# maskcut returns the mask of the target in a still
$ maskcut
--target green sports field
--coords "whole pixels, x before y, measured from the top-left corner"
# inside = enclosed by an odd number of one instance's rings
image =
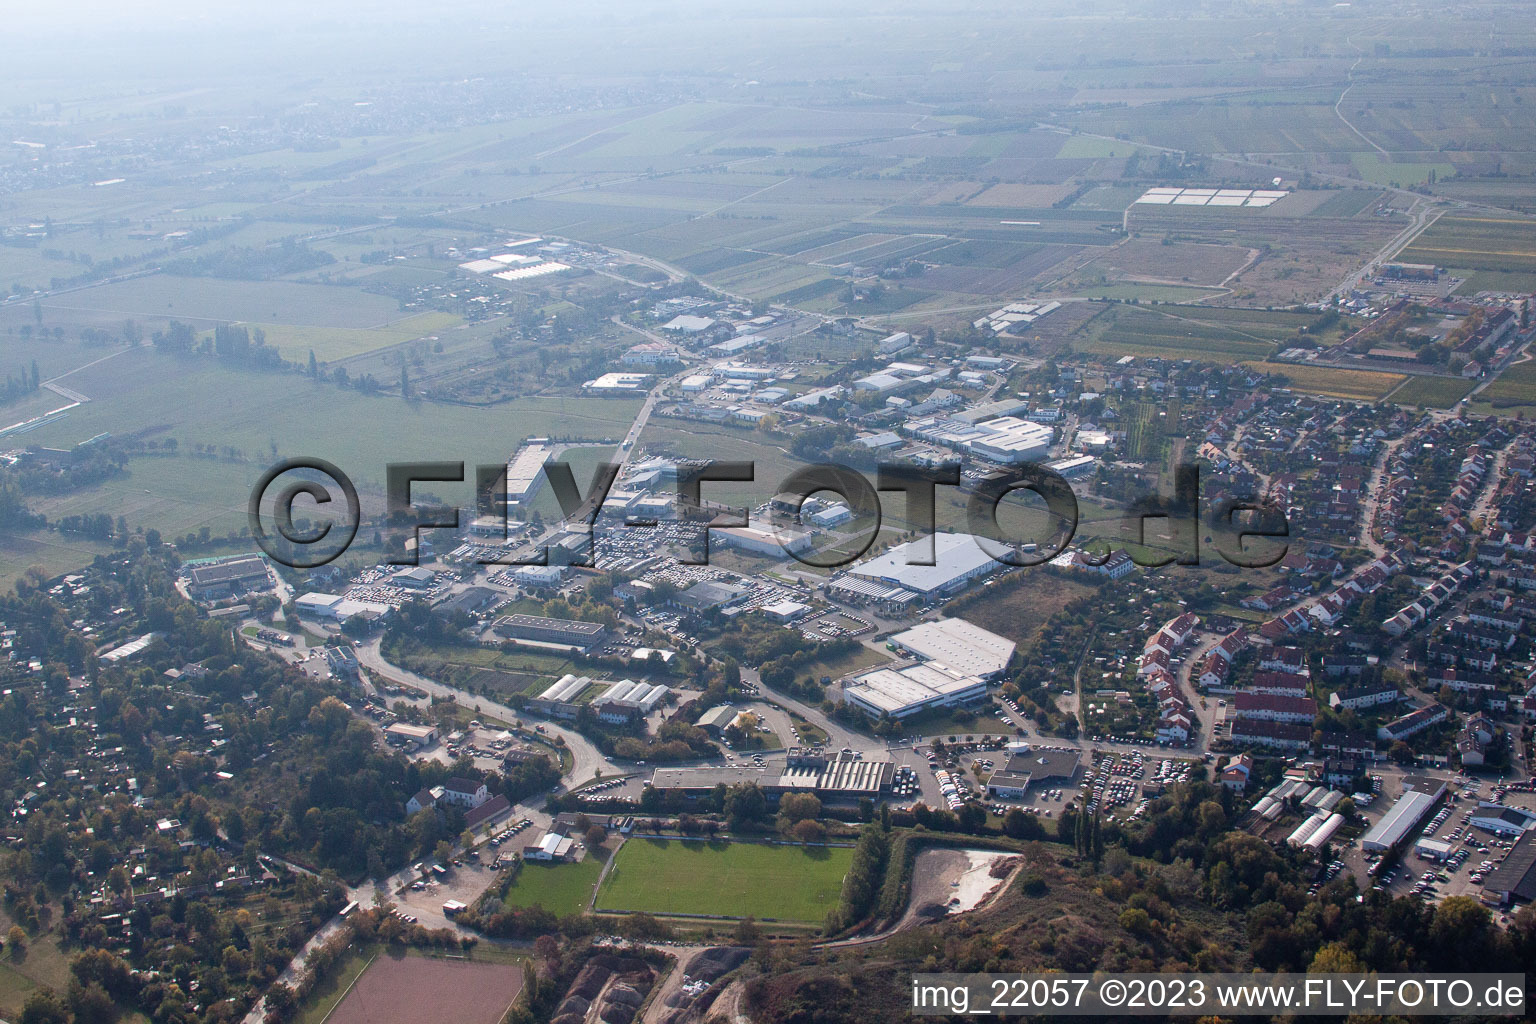
[[[595,885],[601,873],[602,862],[590,856],[580,862],[570,863],[553,863],[525,862],[503,896],[503,904],[510,909],[541,906],[548,911],[562,917],[584,913],[587,908]]]
[[[633,839],[623,844],[596,901],[599,910],[716,915],[819,923],[838,901],[843,879],[851,864],[853,849],[736,843]]]

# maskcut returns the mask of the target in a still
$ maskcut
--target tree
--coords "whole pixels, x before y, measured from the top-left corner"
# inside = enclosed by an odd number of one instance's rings
[[[805,819],[794,824],[790,830],[790,834],[796,841],[804,843],[818,843],[825,840],[827,832],[826,828],[821,822],[811,819]]]
[[[822,811],[822,803],[813,793],[791,793],[780,798],[779,815],[786,825],[792,825],[804,820],[820,818]]]
[[[594,824],[586,830],[584,837],[586,845],[590,848],[600,847],[608,837],[607,829],[602,826]]]
[[[69,1010],[61,999],[51,988],[43,987],[32,993],[26,1000],[19,1020],[20,1024],[69,1024],[70,1018]]]
[[[1341,973],[1359,973],[1365,971],[1365,967],[1354,953],[1342,942],[1334,942],[1323,946],[1317,951],[1307,969],[1307,973],[1318,974]]]
[[[93,982],[85,986],[77,981],[72,981],[68,991],[68,1004],[73,1013],[75,1024],[113,1024],[118,1018],[118,1009],[112,998],[101,985]]]
[[[6,946],[12,958],[18,960],[27,948],[26,934],[19,925],[12,925],[7,934],[6,941]]]
[[[756,783],[745,783],[733,787],[727,794],[724,809],[730,826],[733,831],[753,827],[761,823],[766,816],[767,806],[766,795]]]

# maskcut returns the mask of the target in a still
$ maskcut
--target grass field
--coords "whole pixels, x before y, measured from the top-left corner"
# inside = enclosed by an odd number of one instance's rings
[[[1007,575],[988,588],[971,592],[957,598],[946,607],[946,614],[955,615],[1021,644],[1033,644],[1040,629],[1051,616],[1076,599],[1093,593],[1095,588],[1075,581],[1023,571]]]
[[[1168,313],[1121,305],[1088,326],[1088,339],[1077,346],[1082,351],[1114,355],[1140,355],[1176,359],[1185,358],[1208,361],[1237,361],[1267,357],[1277,342],[1295,328],[1276,324],[1257,333],[1253,323],[1233,323],[1224,311],[1182,309]]]
[[[207,525],[215,536],[246,526],[245,501],[258,475],[279,457],[310,455],[330,460],[352,477],[362,496],[365,512],[381,510],[387,464],[415,460],[465,461],[471,482],[474,465],[502,463],[522,439],[534,435],[620,437],[631,425],[638,403],[622,400],[538,397],[479,407],[375,397],[294,376],[231,370],[204,360],[185,362],[145,349],[128,352],[70,374],[65,383],[93,399],[62,418],[24,435],[28,443],[68,447],[100,433],[177,441],[176,455],[132,458],[126,472],[91,488],[31,502],[49,517],[104,512],[173,537]],[[101,547],[52,532],[0,537],[0,579],[10,578],[34,562],[59,571],[88,562]],[[579,448],[567,455],[583,485],[600,448]],[[438,497],[468,503],[474,485],[435,484]],[[556,511],[548,488],[538,506],[546,516]],[[218,458],[194,456],[193,445],[216,447]]]
[[[1350,162],[1363,180],[1380,185],[1406,187],[1426,183],[1432,171],[1439,179],[1455,175],[1455,166],[1445,161],[1405,162],[1392,161],[1376,153],[1353,153]]]
[[[1481,393],[1481,399],[1497,409],[1521,405],[1536,405],[1536,361],[1528,361],[1511,365]]]
[[[1409,378],[1397,389],[1389,394],[1388,399],[1395,404],[1434,408],[1450,408],[1466,396],[1474,385],[1472,381],[1442,377],[1424,376],[1414,376]]]
[[[354,288],[275,281],[249,281],[159,274],[59,295],[43,303],[45,318],[51,311],[61,314],[96,313],[118,318],[176,318],[202,328],[217,322],[239,322],[355,328],[379,327],[401,318],[396,300]]]
[[[295,1020],[297,1024],[322,1024],[364,971],[369,967],[380,950],[380,946],[372,944],[365,946],[350,946],[332,971],[316,986],[299,1010]]]
[[[1242,363],[1248,368],[1285,378],[1293,388],[1310,393],[1337,398],[1373,401],[1381,399],[1405,381],[1405,375],[1383,372],[1262,361]]]
[[[305,363],[311,351],[321,363],[333,362],[422,338],[453,328],[461,322],[460,317],[441,313],[424,313],[393,322],[387,326],[360,328],[262,323],[252,323],[247,326],[261,329],[265,334],[267,344],[276,347],[283,358],[291,362]]]
[[[590,856],[579,862],[555,864],[525,861],[502,899],[507,908],[541,907],[561,917],[583,913],[588,908],[593,894],[593,888],[601,874],[602,862]]]
[[[641,911],[658,914],[695,914],[819,923],[838,901],[843,878],[852,862],[851,848],[784,846],[739,843],[630,839],[620,849],[598,896],[598,909],[608,911]]]

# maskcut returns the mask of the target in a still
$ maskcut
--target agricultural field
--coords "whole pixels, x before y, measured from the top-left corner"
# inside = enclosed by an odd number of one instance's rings
[[[1430,263],[1458,270],[1499,274],[1508,290],[1536,290],[1536,235],[1529,220],[1488,216],[1446,217],[1436,221],[1399,254],[1399,259],[1409,262]],[[1463,293],[1478,290],[1470,283],[1462,287]]]
[[[1511,365],[1479,395],[1475,406],[1493,410],[1503,415],[1530,414],[1531,407],[1536,407],[1536,361],[1527,361]]]
[[[278,281],[251,281],[159,274],[62,294],[42,302],[44,316],[68,317],[75,320],[96,319],[112,325],[127,319],[179,319],[200,328],[228,322],[360,329],[382,327],[403,318],[394,300],[354,288]]]
[[[633,400],[534,398],[476,407],[367,395],[294,375],[235,370],[202,361],[187,364],[145,347],[82,367],[63,382],[92,399],[64,416],[24,434],[28,443],[67,447],[104,432],[159,445],[175,440],[175,448],[132,458],[124,472],[83,490],[35,499],[31,505],[49,517],[104,512],[173,537],[206,527],[217,537],[247,526],[245,503],[257,476],[280,457],[311,455],[332,461],[355,481],[367,516],[381,512],[387,464],[414,460],[463,461],[470,466],[503,462],[523,438],[540,435],[618,438],[630,427],[638,405]],[[62,569],[91,559],[97,547],[50,532],[0,537],[0,576],[12,576],[33,563]],[[582,481],[604,449],[581,446],[565,455]],[[468,503],[473,483],[438,485],[439,496]],[[552,494],[545,490],[537,506],[546,517],[557,512]]]
[[[1173,284],[1219,286],[1259,253],[1236,246],[1179,242],[1167,237],[1160,241],[1146,236],[1128,239],[1087,263],[1080,274],[1098,273],[1111,280],[1126,280]]]
[[[1282,378],[1297,390],[1329,397],[1367,401],[1376,401],[1384,398],[1407,379],[1405,375],[1378,371],[1344,369],[1326,366],[1261,361],[1243,363],[1247,368]]]
[[[1427,408],[1451,408],[1469,393],[1475,382],[1463,379],[1421,375],[1410,377],[1399,387],[1388,395],[1387,399],[1395,404]]]
[[[593,897],[593,890],[601,874],[603,864],[595,857],[589,856],[579,862],[567,863],[551,863],[524,861],[503,896],[503,904],[510,909],[538,906],[560,917],[581,914],[587,910]]]
[[[394,321],[385,326],[359,328],[263,323],[250,323],[245,326],[263,331],[266,343],[277,348],[282,358],[290,362],[305,363],[312,351],[320,363],[335,362],[423,338],[434,337],[437,332],[450,330],[462,322],[458,316],[441,313],[423,313]]]
[[[597,908],[602,911],[641,911],[656,914],[702,914],[819,924],[838,902],[843,878],[852,863],[852,848],[642,839],[630,839],[621,846],[598,895]]]
[[[1352,153],[1351,162],[1362,179],[1373,184],[1395,187],[1409,187],[1422,184],[1434,178],[1443,178],[1453,176],[1457,170],[1453,164],[1443,161],[1390,160],[1377,153]]]
[[[522,969],[517,965],[442,959],[408,953],[398,954],[391,952],[376,957],[327,1016],[327,1024],[434,1024],[447,1019],[464,1024],[499,1024],[523,987]]]
[[[1120,305],[1091,322],[1076,347],[1082,351],[1116,356],[1131,355],[1216,362],[1263,358],[1268,356],[1279,342],[1294,332],[1295,327],[1270,314],[1255,312],[1247,319],[1230,319],[1222,310],[1180,307],[1177,311],[1125,305]]]

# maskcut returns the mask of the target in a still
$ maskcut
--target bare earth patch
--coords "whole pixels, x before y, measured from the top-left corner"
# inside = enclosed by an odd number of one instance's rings
[[[523,976],[519,966],[444,960],[416,956],[394,957],[382,955],[372,963],[330,1015],[327,1024],[436,1024],[442,1020],[461,1024],[498,1024],[522,988]]]

